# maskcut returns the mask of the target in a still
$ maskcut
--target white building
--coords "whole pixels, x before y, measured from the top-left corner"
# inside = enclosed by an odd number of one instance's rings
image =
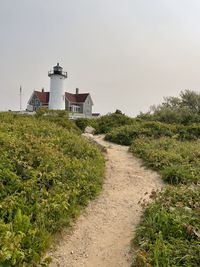
[[[86,117],[92,117],[92,110],[93,102],[91,97],[89,93],[84,93],[80,94],[77,87],[75,94],[70,93],[65,91],[65,87],[64,82],[67,77],[67,72],[64,72],[62,67],[57,62],[57,65],[53,67],[53,70],[48,72],[48,76],[50,77],[50,92],[45,92],[43,88],[42,91],[34,91],[31,96],[28,102],[27,109],[29,111],[36,111],[38,108],[43,107],[55,110],[66,110],[75,115]]]

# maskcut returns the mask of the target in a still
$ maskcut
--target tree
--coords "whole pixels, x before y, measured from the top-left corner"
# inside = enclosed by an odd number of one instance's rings
[[[194,91],[191,91],[187,89],[188,90],[183,91],[180,93],[181,101],[182,106],[188,107],[190,109],[195,113],[200,113],[200,94]]]
[[[123,114],[121,110],[117,109],[116,108],[115,114]]]
[[[146,120],[155,120],[168,123],[179,123],[188,124],[196,122],[200,122],[200,93],[193,91],[187,89],[187,90],[181,92],[179,97],[165,97],[163,103],[159,105],[155,105],[151,106],[149,112],[145,113],[140,113],[139,118]]]

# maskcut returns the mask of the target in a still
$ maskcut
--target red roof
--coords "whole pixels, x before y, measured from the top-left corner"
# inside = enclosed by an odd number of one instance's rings
[[[89,94],[90,93],[78,94],[70,94],[72,93],[65,92],[65,96],[68,101],[75,103],[84,103],[87,98]],[[39,100],[43,105],[47,104],[48,106],[49,100],[50,93],[48,92],[34,91],[35,94]]]
[[[49,101],[49,92],[44,92],[34,91],[35,94],[41,103],[44,104],[48,105]]]
[[[70,94],[72,93],[65,92],[65,97],[66,97],[68,101],[73,102],[77,102],[76,99],[75,94]]]
[[[84,103],[89,94],[88,93],[80,94],[72,94],[67,92],[66,91],[65,96],[67,99],[68,100],[71,102],[76,103]]]

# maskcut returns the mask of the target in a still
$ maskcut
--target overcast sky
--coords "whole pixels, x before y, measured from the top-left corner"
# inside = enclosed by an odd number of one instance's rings
[[[200,92],[200,0],[194,0],[0,0],[0,110],[19,109],[19,88],[22,84],[23,94],[23,108],[25,109],[28,100],[33,90],[39,90],[43,87],[49,92],[50,81],[47,73],[58,61],[68,73],[68,78],[65,82],[66,91],[73,92],[77,86],[81,93],[90,92],[94,102],[94,111],[104,114],[119,109],[126,113],[133,116],[142,111],[147,111],[150,105],[161,103],[163,96],[178,95],[180,91],[188,88]]]

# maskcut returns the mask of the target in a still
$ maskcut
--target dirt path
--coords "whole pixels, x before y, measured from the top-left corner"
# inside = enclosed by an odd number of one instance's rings
[[[138,203],[141,198],[147,198],[153,189],[158,189],[162,187],[162,182],[156,173],[142,167],[140,161],[132,156],[128,151],[128,147],[120,146],[103,141],[102,136],[95,136],[95,140],[107,147],[107,154],[106,177],[102,193],[96,200],[92,201],[77,221],[73,229],[71,234],[63,233],[62,237],[50,254],[54,258],[53,263],[49,266],[54,267],[58,266],[63,267],[78,267],[82,266],[87,267],[129,267],[131,261],[129,253],[130,246],[130,242],[133,236],[133,232],[140,219],[142,211],[141,205]]]

